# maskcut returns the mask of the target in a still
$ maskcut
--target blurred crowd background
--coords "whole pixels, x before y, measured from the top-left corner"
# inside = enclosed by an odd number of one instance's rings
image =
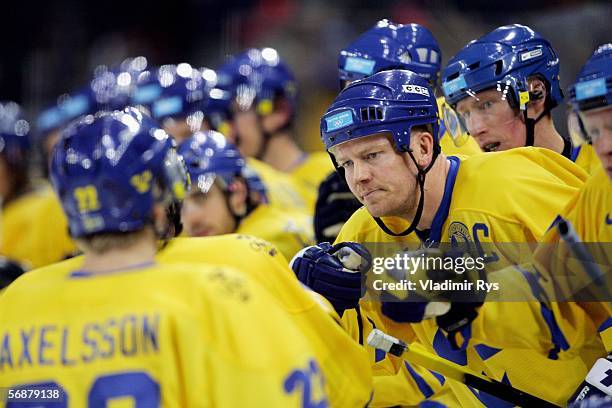
[[[341,0],[251,0],[236,1],[204,0],[178,0],[162,2],[51,0],[45,3],[24,1],[4,6],[0,68],[0,99],[18,101],[26,110],[33,125],[40,110],[54,103],[59,95],[72,91],[86,83],[97,65],[115,66],[129,56],[145,55],[151,65],[188,62],[197,67],[218,67],[228,56],[251,46],[270,46],[275,48],[294,70],[300,86],[297,133],[301,143],[308,150],[322,149],[318,135],[319,117],[338,91],[337,52],[383,17],[398,23],[420,23],[429,28],[440,42],[443,64],[466,43],[503,24],[526,23],[551,41],[561,60],[561,82],[564,90],[574,78],[579,68],[597,45],[609,41],[612,36],[612,3],[608,1],[531,1],[527,0],[495,1],[484,0],[456,1],[432,0],[413,1],[383,0],[368,2]],[[566,131],[563,109],[554,111],[558,130]]]

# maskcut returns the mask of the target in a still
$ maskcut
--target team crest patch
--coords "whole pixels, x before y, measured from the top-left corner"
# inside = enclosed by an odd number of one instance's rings
[[[473,241],[469,233],[468,227],[464,224],[460,222],[452,222],[449,227],[449,238],[451,243],[455,245],[465,243],[469,243]]]

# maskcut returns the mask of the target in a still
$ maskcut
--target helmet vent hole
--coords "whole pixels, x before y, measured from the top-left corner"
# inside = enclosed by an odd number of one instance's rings
[[[459,77],[459,72],[456,72],[448,76],[446,81],[450,81],[454,79]]]
[[[478,61],[468,66],[469,71],[470,70],[474,70],[477,69],[480,65],[480,61]]]
[[[501,60],[497,60],[495,64],[495,75],[497,76],[501,74],[503,66],[503,62]]]
[[[360,109],[360,113],[361,121],[365,121],[382,120],[383,116],[382,109],[383,108],[371,106],[369,107],[363,107]]]
[[[366,107],[362,108],[361,107],[360,112],[361,120],[363,121],[367,121],[369,119],[368,116],[368,108],[364,108]]]
[[[369,110],[369,119],[371,120],[375,120],[376,118],[376,111],[375,107],[369,107],[368,112]]]

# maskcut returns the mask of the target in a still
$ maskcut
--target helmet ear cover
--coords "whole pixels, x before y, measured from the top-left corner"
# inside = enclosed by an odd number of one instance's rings
[[[529,77],[527,81],[534,79],[541,81],[544,85],[546,93],[544,108],[550,117],[550,111],[558,105],[556,102],[554,102],[551,96],[551,85],[548,81],[543,75],[539,74],[534,75]],[[534,91],[529,91],[529,100],[534,101],[541,100],[544,96],[542,90],[536,90]]]

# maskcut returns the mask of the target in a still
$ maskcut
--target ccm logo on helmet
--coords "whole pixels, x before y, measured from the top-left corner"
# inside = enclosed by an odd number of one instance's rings
[[[426,96],[430,96],[429,91],[426,87],[422,87],[417,85],[402,85],[403,91],[403,92],[408,93],[418,94]]]

